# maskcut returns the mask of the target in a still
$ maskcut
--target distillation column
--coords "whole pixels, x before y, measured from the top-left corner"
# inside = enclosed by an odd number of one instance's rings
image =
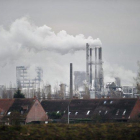
[[[100,91],[103,91],[104,86],[103,81],[103,73],[102,62],[103,64],[102,59],[102,48],[100,46],[99,51],[99,79]]]
[[[90,48],[90,87],[92,87],[92,48]]]

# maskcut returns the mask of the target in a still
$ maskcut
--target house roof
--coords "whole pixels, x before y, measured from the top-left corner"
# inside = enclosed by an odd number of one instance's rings
[[[9,109],[8,112],[16,111],[20,111],[25,109],[28,110],[27,113],[29,111],[36,99],[32,98],[16,98],[14,102]]]
[[[70,118],[76,118],[74,119],[79,118],[91,118],[91,117],[93,113],[93,112],[97,106],[98,106],[99,102],[100,99],[74,99],[73,101],[72,99],[69,106]],[[67,118],[67,111],[66,114],[64,114],[63,118]],[[89,113],[87,112],[89,111]],[[87,114],[88,113],[88,116]]]
[[[13,117],[13,116],[16,112],[20,112],[19,113],[23,110],[24,110],[24,114],[21,116],[19,116],[23,119],[25,119],[29,111],[36,100],[35,98],[15,98],[13,104],[11,104],[11,105],[7,111],[7,115],[6,113],[2,119],[4,120],[8,118],[6,117],[10,118],[8,117]],[[10,115],[13,114],[12,116]]]
[[[15,99],[0,99],[0,120],[2,118],[5,113],[7,113],[7,112],[12,104],[13,104],[14,100]]]
[[[7,111],[12,104],[13,104],[14,100],[15,99],[0,99],[0,108],[3,110]]]
[[[135,98],[129,98],[122,99],[124,98],[118,99],[109,99],[103,98],[105,99],[87,99],[81,100],[79,99],[71,100],[69,108],[70,115],[69,116],[70,119],[88,119],[95,119],[93,118],[97,115],[101,116],[105,119],[128,119],[136,103],[137,99]],[[62,119],[66,119],[67,117],[67,111],[62,118]]]
[[[124,98],[126,99],[120,98],[122,99],[106,99],[108,100],[104,99],[100,100],[100,102],[98,106],[96,108],[93,113],[93,116],[98,114],[105,118],[106,119],[129,119],[131,113],[136,103],[137,99],[135,98]]]
[[[41,103],[41,104],[45,111],[49,113],[54,112],[58,112],[56,111],[62,112],[66,111],[68,106],[70,102],[70,100],[43,100]]]

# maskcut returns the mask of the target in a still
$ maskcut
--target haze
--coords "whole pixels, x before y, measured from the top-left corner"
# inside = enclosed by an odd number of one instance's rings
[[[15,83],[15,67],[18,65],[29,65],[33,67],[38,65],[42,67],[44,72],[44,81],[47,83],[54,84],[57,82],[63,82],[68,84],[69,80],[69,64],[71,61],[74,65],[74,70],[85,70],[85,50],[81,49],[77,51],[77,47],[82,47],[82,45],[77,42],[77,37],[82,42],[98,38],[101,40],[103,49],[104,70],[105,82],[113,80],[113,77],[118,76],[122,79],[122,83],[132,85],[133,83],[133,77],[135,77],[137,72],[137,62],[140,58],[139,54],[140,50],[139,44],[140,44],[140,0],[119,0],[115,1],[109,0],[82,0],[39,0],[41,1],[33,0],[28,1],[26,0],[16,0],[8,1],[0,0],[0,23],[1,27],[0,32],[0,73],[1,75],[0,84],[9,84],[9,82]],[[57,42],[57,47],[60,52],[57,51],[55,42],[50,40],[49,40],[50,34],[44,34],[44,31],[48,33],[48,31],[63,40],[65,42]],[[54,47],[53,51],[42,50],[45,46],[42,41],[45,36],[50,43],[51,48]],[[68,37],[72,37],[74,41],[69,40]],[[34,36],[33,32],[37,32]]]

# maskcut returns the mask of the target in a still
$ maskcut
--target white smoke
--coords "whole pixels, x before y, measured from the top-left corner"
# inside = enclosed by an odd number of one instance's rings
[[[63,30],[57,33],[57,34],[53,32],[51,28],[45,25],[40,27],[34,25],[33,23],[29,22],[27,18],[25,16],[24,18],[18,19],[11,25],[9,30],[5,30],[5,29],[1,27],[0,32],[1,30],[1,37],[3,44],[4,45],[5,45],[10,49],[15,49],[15,48],[20,50],[22,49],[26,49],[30,51],[35,51],[35,52],[48,50],[49,51],[53,51],[58,52],[64,54],[69,52],[78,50],[85,49],[85,45],[87,42],[91,45],[97,45],[101,46],[102,45],[100,40],[99,39],[93,40],[94,39],[90,36],[87,38],[83,37],[85,36],[81,34],[75,36],[67,34],[67,32]],[[6,44],[4,43],[7,42]]]
[[[0,76],[1,76],[0,80],[0,84],[7,84],[11,81],[12,83],[16,83],[16,66],[30,66],[31,77],[33,77],[35,73],[31,71],[36,67],[42,67],[43,71],[43,79],[44,83],[48,83],[53,85],[57,82],[61,82],[69,84],[69,63],[73,62],[74,71],[84,71],[86,66],[85,47],[86,43],[88,43],[92,46],[96,45],[101,46],[102,44],[99,38],[94,40],[92,37],[85,38],[85,36],[81,34],[74,36],[69,34],[63,30],[57,33],[56,33],[49,27],[45,25],[39,27],[33,24],[28,18],[24,17],[16,20],[12,23],[8,30],[3,27],[0,27]],[[112,75],[110,75],[110,70],[114,71],[114,75],[118,72],[120,76],[124,77],[124,81],[130,81],[130,77],[132,77],[135,75],[131,71],[127,71],[118,66],[117,71],[115,66],[113,70],[112,66],[105,63],[104,67],[105,71],[105,77],[112,78]],[[107,78],[104,79],[107,80]]]
[[[126,69],[122,66],[120,66],[116,64],[111,65],[110,63],[106,62],[105,61],[104,68],[104,76],[105,74],[104,80],[105,84],[107,82],[115,82],[115,77],[119,77],[121,80],[122,85],[126,85],[130,86],[134,85],[134,77],[136,77],[136,73],[135,73],[130,70]]]

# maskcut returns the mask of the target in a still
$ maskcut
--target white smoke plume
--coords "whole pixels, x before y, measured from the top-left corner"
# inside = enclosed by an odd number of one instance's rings
[[[0,37],[3,45],[10,46],[7,48],[11,49],[15,49],[18,51],[23,50],[21,49],[26,49],[30,51],[35,51],[35,52],[48,50],[49,51],[53,51],[58,52],[64,54],[73,51],[84,49],[87,42],[92,45],[97,45],[101,46],[101,42],[99,39],[93,40],[93,39],[90,35],[87,39],[81,34],[75,36],[67,34],[67,32],[63,30],[57,33],[54,33],[51,28],[45,25],[40,27],[36,26],[32,23],[28,21],[28,18],[24,18],[18,19],[11,25],[9,30],[5,30],[5,29],[1,27],[0,31],[1,31]]]
[[[49,83],[53,85],[57,82],[61,82],[69,84],[69,63],[73,62],[74,70],[77,71],[84,71],[86,66],[85,47],[88,42],[91,46],[96,45],[101,46],[102,44],[99,38],[94,40],[92,37],[85,38],[85,36],[81,34],[74,36],[69,34],[63,30],[57,33],[56,33],[49,27],[45,25],[39,27],[30,21],[29,18],[24,17],[14,21],[8,29],[5,29],[2,25],[0,28],[0,74],[1,78],[0,79],[0,84],[7,84],[11,81],[12,83],[16,83],[16,66],[30,66],[31,70],[37,67],[42,67],[43,71],[43,83]],[[127,71],[121,68],[116,71],[116,67],[114,70],[114,73],[120,73],[120,76],[124,77],[124,81],[128,81],[135,75],[131,71]],[[111,76],[109,73],[112,66],[105,63],[105,75],[110,78]]]
[[[135,73],[130,70],[126,69],[122,66],[120,66],[116,64],[111,65],[110,63],[106,62],[105,61],[104,68],[104,80],[105,84],[107,82],[115,82],[115,77],[119,77],[121,80],[122,85],[126,85],[130,86],[135,85],[134,78],[135,76],[136,78],[136,73]]]

